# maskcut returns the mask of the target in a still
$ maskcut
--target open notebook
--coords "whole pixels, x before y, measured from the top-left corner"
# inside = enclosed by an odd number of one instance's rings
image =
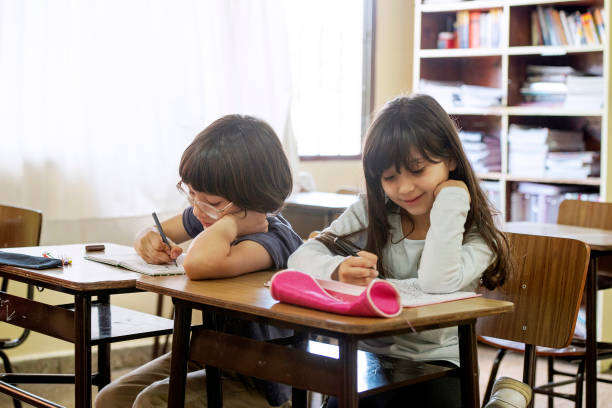
[[[153,276],[176,275],[185,273],[183,266],[184,254],[180,255],[177,259],[178,266],[172,263],[160,265],[150,264],[146,262],[136,253],[116,253],[118,254],[104,255],[88,255],[84,257],[85,259],[124,268],[136,272]]]
[[[480,296],[482,296],[473,292],[456,292],[441,294],[434,294],[423,292],[417,282],[416,278],[401,280],[401,285],[394,285],[400,295],[402,307],[414,307],[427,305]],[[316,279],[322,288],[333,293],[337,296],[343,294],[358,296],[364,291],[365,287],[354,285],[332,280]]]

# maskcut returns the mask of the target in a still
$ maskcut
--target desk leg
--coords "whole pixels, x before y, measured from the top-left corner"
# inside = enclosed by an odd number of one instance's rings
[[[98,377],[96,383],[99,390],[110,383],[111,374],[110,365],[110,343],[98,344]],[[99,328],[108,327],[112,325],[112,321],[103,321],[104,318],[109,318],[109,315],[98,313]],[[98,302],[102,305],[108,306],[110,302],[110,296],[106,294],[97,296]]]
[[[168,408],[184,408],[188,356],[191,319],[192,312],[191,308],[177,300],[173,299],[175,306],[175,311],[172,350],[170,381],[169,387],[168,404]]]
[[[75,406],[78,408],[91,408],[91,388],[92,384],[91,369],[91,297],[88,295],[75,295],[75,346]]]
[[[480,406],[479,399],[478,363],[475,330],[475,322],[473,321],[467,324],[460,325],[458,329],[459,333],[460,366],[461,376],[461,388],[462,406],[477,408]]]
[[[586,364],[585,372],[586,386],[586,407],[597,407],[597,337],[596,329],[597,319],[596,307],[597,299],[597,278],[598,260],[596,257],[592,257],[589,264],[589,268],[586,285]]]
[[[357,388],[357,341],[352,337],[348,336],[343,338],[339,338],[339,357],[341,361],[342,369],[343,386],[338,397],[338,408],[357,408],[359,403],[359,398]]]
[[[221,379],[221,369],[205,364],[206,374],[207,404],[208,408],[219,408],[223,407],[223,399]],[[203,311],[202,315],[204,328],[214,331],[218,331],[217,319],[215,312],[207,312]]]
[[[307,390],[292,387],[292,408],[308,408],[308,394]],[[305,333],[297,331],[293,333],[296,340],[295,347],[304,351],[306,351],[308,347],[309,335]]]

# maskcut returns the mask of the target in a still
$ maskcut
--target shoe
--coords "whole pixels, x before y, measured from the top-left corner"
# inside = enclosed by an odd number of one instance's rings
[[[532,389],[526,384],[517,380],[507,377],[500,377],[495,382],[492,389],[492,396],[484,408],[523,408],[527,407],[531,400],[532,396]]]

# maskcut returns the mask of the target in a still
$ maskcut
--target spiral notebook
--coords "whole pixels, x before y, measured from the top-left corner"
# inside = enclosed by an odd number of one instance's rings
[[[85,259],[127,269],[136,272],[152,276],[159,276],[184,274],[183,264],[184,254],[179,256],[177,259],[177,266],[173,263],[158,265],[154,264],[150,264],[145,261],[136,253],[125,253],[123,254],[101,255],[88,255],[84,257]]]

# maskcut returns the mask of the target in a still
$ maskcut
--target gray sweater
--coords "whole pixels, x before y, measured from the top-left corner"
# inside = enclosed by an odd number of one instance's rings
[[[471,233],[463,240],[464,226],[469,208],[469,196],[464,189],[457,187],[448,187],[441,190],[435,199],[430,215],[430,227],[424,240],[403,239],[400,214],[388,214],[388,221],[392,227],[391,238],[383,250],[386,268],[393,278],[387,279],[401,291],[406,279],[415,278],[423,291],[430,293],[449,293],[457,291],[475,291],[483,272],[493,260],[493,254],[478,232]],[[459,365],[458,335],[455,327],[374,339],[360,342],[360,348],[380,354],[421,361],[444,360]],[[317,278],[328,279],[345,257],[334,255],[320,242],[311,239],[290,256],[287,267],[308,273]],[[362,197],[325,230],[338,235],[344,235],[364,228],[367,224],[366,198]],[[359,247],[365,246],[367,236],[365,231],[350,238]]]

